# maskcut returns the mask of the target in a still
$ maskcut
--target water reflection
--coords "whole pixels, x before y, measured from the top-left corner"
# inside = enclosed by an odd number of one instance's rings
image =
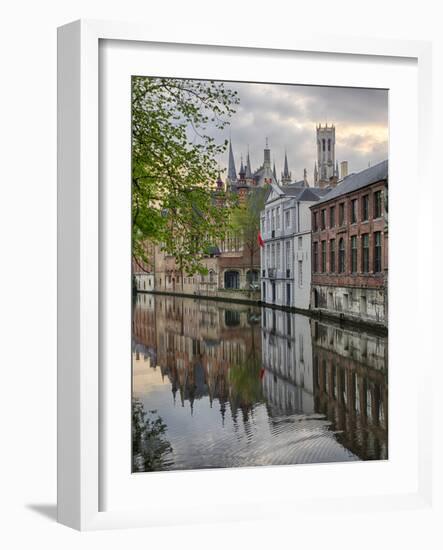
[[[155,410],[165,427],[161,435],[171,448],[166,459],[147,465],[138,459],[136,470],[184,469],[378,459],[387,459],[387,337],[354,331],[299,315],[266,308],[261,309],[237,304],[146,294],[137,296],[133,320],[133,395],[146,412]]]

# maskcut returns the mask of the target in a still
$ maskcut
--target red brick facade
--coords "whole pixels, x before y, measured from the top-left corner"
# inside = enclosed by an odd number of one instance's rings
[[[387,214],[385,206],[387,187],[386,181],[383,180],[311,207],[312,225],[312,285],[319,285],[381,289],[385,288],[388,265],[388,243]],[[342,252],[339,250],[342,242]]]

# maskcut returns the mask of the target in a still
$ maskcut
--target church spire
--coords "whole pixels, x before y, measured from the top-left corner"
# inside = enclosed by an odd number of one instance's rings
[[[248,178],[252,178],[252,173],[250,161],[249,146],[248,148],[246,164],[246,170],[245,177]]]
[[[243,163],[243,157],[241,154],[241,163],[240,167],[239,176],[240,181],[244,182],[245,178],[246,167],[245,166]]]
[[[285,151],[284,167],[284,171],[282,172],[282,176],[281,181],[286,184],[290,183],[292,178],[291,174],[289,171],[288,165],[287,152]]]
[[[289,176],[288,161],[287,157],[287,153],[285,150],[284,172],[284,175],[287,176]]]
[[[234,157],[232,147],[232,140],[230,140],[229,149],[228,175],[227,176],[230,183],[232,183],[236,182],[237,178],[237,173],[236,171]]]

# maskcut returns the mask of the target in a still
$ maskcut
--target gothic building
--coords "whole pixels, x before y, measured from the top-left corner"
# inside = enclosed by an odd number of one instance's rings
[[[246,164],[243,163],[243,158],[241,158],[241,163],[239,172],[236,171],[235,163],[232,145],[232,140],[229,146],[229,154],[227,180],[227,190],[242,195],[253,187],[263,187],[277,181],[275,173],[275,165],[273,170],[271,166],[271,153],[267,138],[264,153],[263,163],[258,169],[253,172],[251,168],[249,150],[246,157]]]
[[[339,178],[339,174],[338,163],[335,157],[335,127],[332,123],[331,127],[326,123],[325,127],[320,124],[316,127],[317,147],[317,161],[314,167],[314,185],[322,188],[327,187],[335,187]]]

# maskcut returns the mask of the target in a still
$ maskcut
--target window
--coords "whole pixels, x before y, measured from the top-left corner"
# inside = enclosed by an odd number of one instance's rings
[[[277,269],[280,269],[281,251],[280,242],[278,242],[276,246],[276,265]]]
[[[253,284],[257,284],[259,279],[259,272],[256,270],[248,270],[246,276],[248,283]]]
[[[225,288],[230,289],[238,289],[240,286],[240,276],[238,271],[227,271],[224,275]]]
[[[225,310],[225,325],[229,327],[232,326],[238,326],[240,323],[240,313],[237,311],[229,310]]]
[[[342,273],[345,271],[345,246],[343,238],[341,238],[339,242],[339,272]]]
[[[344,223],[345,213],[345,205],[344,203],[340,203],[339,206],[339,224],[341,227]]]
[[[313,231],[317,231],[318,227],[318,214],[319,213],[315,212],[313,214]]]
[[[271,266],[269,267],[274,268],[275,266],[275,246],[273,243],[271,246]]]
[[[266,227],[267,231],[270,231],[270,211],[268,210],[266,214],[267,219],[267,223]]]
[[[330,226],[331,228],[335,226],[335,206],[331,206],[330,209]]]
[[[211,270],[209,272],[209,282],[212,283],[214,282],[214,272],[215,271]]]
[[[275,230],[275,209],[272,209],[271,215],[272,217],[272,222],[271,229],[274,230]]]
[[[357,271],[357,237],[352,235],[351,240],[351,269],[352,273],[356,273]]]
[[[336,268],[335,261],[335,239],[331,239],[330,242],[330,272],[335,272]]]
[[[286,241],[285,246],[285,260],[286,270],[290,270],[291,268],[291,264],[290,249],[291,251],[290,245],[291,245],[290,241]]]
[[[313,271],[316,272],[317,272],[318,268],[318,242],[314,242],[313,245]]]
[[[351,202],[351,223],[356,223],[357,221],[357,206],[358,202],[357,199],[353,199]]]
[[[374,272],[379,273],[377,272],[381,272],[381,232],[375,232],[374,235]]]
[[[326,209],[322,209],[321,212],[321,229],[325,229],[326,225]]]
[[[362,272],[367,273],[369,272],[369,234],[364,234],[362,237]]]
[[[302,238],[300,235],[298,238],[298,249],[301,250],[302,250]]]
[[[328,151],[331,151],[331,139],[328,139]]]
[[[362,198],[362,221],[365,221],[369,219],[369,195],[364,195]]]
[[[303,264],[302,260],[299,260],[298,263],[298,286],[301,287],[302,287],[303,283]]]
[[[325,240],[321,242],[321,270],[324,274],[326,271],[326,242]]]
[[[325,151],[325,139],[322,139],[322,150]]]
[[[270,251],[270,244],[266,245],[266,267],[269,268],[270,266],[270,258],[271,260]]]
[[[290,227],[290,210],[287,210],[285,213],[285,227],[288,228]]]
[[[382,191],[378,191],[374,193],[374,218],[378,218],[382,216]]]
[[[277,223],[277,229],[280,229],[280,207],[277,207],[276,211]]]

